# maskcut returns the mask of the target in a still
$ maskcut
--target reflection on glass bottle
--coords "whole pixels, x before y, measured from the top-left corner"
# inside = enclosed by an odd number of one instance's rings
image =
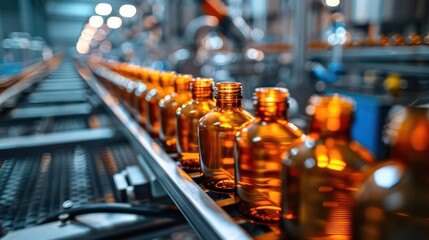
[[[429,45],[429,33],[426,34],[421,37],[423,38],[422,43],[426,45]]]
[[[210,112],[215,106],[213,98],[213,79],[209,78],[197,78],[191,82],[191,88],[192,100],[177,109],[176,114],[177,138],[177,145],[178,159],[183,167],[187,171],[200,171],[200,164],[198,144],[198,126],[200,118]]]
[[[369,163],[373,163],[374,159],[371,153],[350,138],[350,129],[352,122],[354,106],[351,100],[335,95],[331,97],[325,97],[311,96],[307,112],[312,119],[310,134],[302,145],[292,148],[283,161],[282,214],[282,226],[286,237],[292,239],[311,239],[315,238],[340,239],[351,239],[352,233],[352,210],[355,203],[354,196],[362,183],[364,176],[363,170]]]
[[[403,35],[399,34],[395,34],[391,36],[389,40],[390,41],[390,45],[395,46],[400,46],[405,45],[405,37]]]
[[[137,86],[137,84],[134,78],[127,78],[130,80],[125,83],[124,95],[123,99],[126,107],[130,110],[133,108],[131,108],[132,104],[132,97],[134,93],[134,91]]]
[[[144,100],[148,91],[149,90],[151,86],[149,78],[149,70],[147,69],[142,69],[141,72],[141,82],[139,83],[138,84],[134,93],[134,107],[138,113],[137,119],[139,124],[143,127],[145,126],[146,118],[146,105],[144,104]]]
[[[302,131],[294,125],[288,121],[287,116],[288,105],[287,101],[289,94],[287,88],[256,88],[254,95],[255,119],[243,126],[242,130],[238,132],[235,140],[236,158],[236,192],[241,201],[239,204],[239,211],[244,217],[253,221],[268,223],[279,221],[281,209],[280,201],[281,183],[281,156],[293,146],[297,145],[303,141],[304,135]]]
[[[411,33],[413,34],[408,35],[405,40],[406,44],[409,45],[420,45],[422,42],[422,37],[419,35],[415,33]]]
[[[159,137],[159,129],[160,125],[159,118],[159,102],[165,95],[170,94],[174,92],[174,88],[173,84],[176,77],[176,72],[157,72],[153,71],[151,76],[152,80],[152,84],[153,88],[149,91],[145,98],[147,107],[146,130],[154,137]]]
[[[160,114],[160,132],[159,137],[167,151],[176,152],[176,120],[175,118],[176,110],[191,99],[190,86],[190,82],[192,79],[192,75],[178,75],[174,82],[174,93],[167,95],[159,102]]]
[[[247,111],[243,110],[241,106],[242,92],[242,88],[241,83],[231,82],[216,83],[216,107],[209,113],[200,119],[198,130],[198,139],[201,162],[202,182],[208,188],[215,191],[228,192],[234,191],[235,187],[234,178],[235,173],[234,168],[234,139],[236,132],[240,130],[243,125],[247,122],[254,119]]]
[[[386,130],[386,139],[391,147],[390,160],[373,168],[358,194],[358,198],[354,213],[354,231],[353,238],[358,240],[363,239],[375,240],[390,239],[428,239],[429,235],[429,118],[429,103],[425,101],[426,105],[418,104],[404,108],[395,113],[388,123]]]

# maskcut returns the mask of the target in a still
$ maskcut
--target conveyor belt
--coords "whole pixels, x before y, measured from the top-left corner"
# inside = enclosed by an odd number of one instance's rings
[[[127,166],[136,164],[136,155],[127,143],[114,143],[107,145],[98,143],[85,145],[67,146],[56,149],[36,149],[11,157],[0,157],[0,166],[1,170],[0,177],[0,219],[2,219],[3,227],[9,230],[15,230],[34,225],[49,214],[60,209],[64,201],[71,200],[75,206],[89,203],[116,202],[115,192],[112,177],[116,173],[123,170]]]

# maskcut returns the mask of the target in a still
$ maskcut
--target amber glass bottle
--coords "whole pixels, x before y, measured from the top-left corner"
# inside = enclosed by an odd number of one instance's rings
[[[353,102],[348,99],[335,95],[331,97],[323,97],[315,96],[311,97],[307,112],[311,117],[312,132],[300,146],[292,148],[285,158],[283,164],[282,211],[282,225],[286,238],[295,239],[351,239],[352,233],[352,210],[355,203],[354,197],[364,178],[363,170],[369,163],[373,163],[374,159],[371,153],[350,138],[350,128],[352,123],[354,106]]]
[[[241,83],[231,82],[216,83],[216,107],[209,113],[200,119],[198,130],[198,139],[200,155],[202,178],[203,184],[208,188],[215,191],[226,192],[232,192],[235,188],[234,178],[235,174],[234,165],[234,139],[236,132],[240,130],[243,124],[254,119],[247,111],[243,110],[241,105],[242,93],[242,88]]]
[[[419,35],[414,33],[409,35],[408,35],[405,40],[406,44],[409,45],[420,45],[422,42],[422,37]]]
[[[254,93],[255,120],[246,124],[243,128],[237,135],[235,140],[236,156],[236,180],[237,194],[240,200],[239,206],[239,210],[244,217],[252,221],[269,223],[276,222],[280,219],[280,201],[281,183],[280,179],[281,165],[281,156],[290,149],[291,146],[301,143],[304,136],[302,131],[287,120],[287,114],[288,106],[287,101],[289,94],[287,88],[257,88]]]
[[[191,82],[191,90],[192,100],[176,110],[177,142],[178,159],[183,167],[185,171],[200,171],[200,163],[198,145],[198,126],[200,118],[207,114],[209,112],[216,106],[213,97],[213,79],[209,78],[197,78]]]
[[[145,98],[146,102],[147,117],[146,120],[146,130],[154,137],[159,137],[159,129],[160,125],[159,116],[159,101],[166,95],[170,94],[174,92],[174,86],[173,84],[176,77],[176,72],[161,72],[158,76],[154,76],[152,80],[152,84],[153,88],[149,91]],[[158,80],[154,78],[158,78],[159,84],[154,83]]]
[[[155,119],[156,117],[150,115],[154,115],[156,114],[150,112],[149,108],[148,95],[150,97],[153,91],[156,93],[157,89],[161,89],[160,83],[161,71],[155,70],[151,70],[150,72],[149,70],[149,75],[148,79],[150,84],[147,85],[147,89],[145,93],[145,95],[141,102],[141,108],[144,109],[145,117],[144,115],[145,122],[144,124],[145,128],[149,134],[154,137],[158,137],[157,136],[153,130],[153,128],[151,124],[150,123],[151,119]],[[149,99],[150,101],[151,97]]]
[[[425,101],[426,105],[417,104],[402,109],[395,113],[387,125],[385,138],[391,147],[390,160],[374,167],[370,172],[358,194],[357,204],[354,213],[354,231],[353,238],[358,240],[409,239],[428,239],[429,235],[429,112],[429,102]]]
[[[174,93],[167,95],[159,102],[159,106],[160,128],[160,132],[159,137],[167,151],[172,152],[176,152],[176,120],[175,118],[176,110],[191,99],[190,86],[190,82],[192,79],[192,75],[178,75],[174,82]]]
[[[134,108],[138,114],[136,115],[137,120],[140,125],[140,126],[144,127],[146,122],[146,105],[144,104],[144,100],[151,86],[149,78],[149,70],[144,68],[140,71],[141,76],[141,80],[137,85],[136,89],[134,92],[134,97],[133,104]]]
[[[424,35],[422,37],[422,44],[429,45],[429,33],[428,33]]]

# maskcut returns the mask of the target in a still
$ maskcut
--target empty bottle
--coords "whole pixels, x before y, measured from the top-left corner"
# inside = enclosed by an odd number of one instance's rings
[[[141,72],[141,80],[137,85],[136,89],[134,92],[134,96],[133,105],[138,114],[136,117],[138,122],[143,128],[145,127],[146,119],[146,108],[145,99],[146,95],[151,87],[150,81],[149,78],[149,72],[151,72],[147,69],[142,69]]]
[[[213,79],[209,78],[197,78],[191,82],[191,90],[192,100],[177,109],[176,114],[177,138],[177,145],[178,159],[185,171],[200,171],[200,162],[198,144],[198,126],[200,118],[207,114],[209,112],[216,106],[213,97]]]
[[[191,100],[190,86],[190,82],[192,79],[192,75],[178,75],[174,82],[174,93],[167,95],[159,102],[160,131],[159,137],[167,151],[172,152],[176,152],[176,117],[175,119],[176,110],[184,104]]]
[[[216,83],[216,108],[200,119],[198,130],[198,139],[200,155],[202,178],[203,184],[208,188],[215,191],[226,192],[234,191],[235,187],[234,176],[235,176],[234,165],[234,139],[236,132],[240,130],[243,124],[254,119],[247,111],[243,110],[241,105],[242,93],[242,88],[241,83],[231,82]]]
[[[146,109],[147,113],[146,124],[146,130],[154,137],[159,137],[159,129],[160,125],[159,116],[159,102],[165,95],[170,94],[174,91],[174,86],[173,84],[176,77],[176,72],[160,72],[158,76],[153,76],[153,80],[152,84],[153,88],[149,91],[145,98],[146,102]],[[158,84],[155,84],[157,79]]]
[[[254,93],[255,119],[244,125],[242,129],[238,133],[235,140],[236,152],[236,179],[237,195],[240,199],[239,210],[244,217],[253,221],[264,223],[269,223],[278,222],[280,218],[281,208],[280,202],[281,198],[281,177],[282,155],[286,153],[291,147],[300,143],[303,141],[304,135],[302,131],[287,120],[288,103],[287,102],[289,94],[287,88],[257,88]]]

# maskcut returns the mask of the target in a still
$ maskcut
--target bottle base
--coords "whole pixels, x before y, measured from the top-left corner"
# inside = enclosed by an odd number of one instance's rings
[[[180,153],[178,159],[181,164],[182,168],[187,172],[195,172],[200,171],[199,154],[200,153],[182,153],[181,155]]]
[[[169,140],[165,140],[161,139],[163,146],[167,153],[173,153],[177,152],[176,143],[175,139]]]
[[[154,128],[146,123],[146,130],[150,135],[153,138],[159,138],[159,131],[158,133],[157,129]]]
[[[202,177],[202,182],[204,186],[210,190],[217,192],[225,193],[225,192],[229,193],[230,192],[234,192],[235,190],[235,183],[233,179],[218,179],[210,177],[204,176],[204,173]]]
[[[238,209],[241,215],[252,222],[262,224],[270,224],[277,223],[280,221],[281,215],[281,209],[280,207],[272,206],[258,206],[249,204],[242,201],[238,204]]]
[[[137,118],[137,120],[139,125],[142,129],[146,129],[145,119],[140,116]]]

